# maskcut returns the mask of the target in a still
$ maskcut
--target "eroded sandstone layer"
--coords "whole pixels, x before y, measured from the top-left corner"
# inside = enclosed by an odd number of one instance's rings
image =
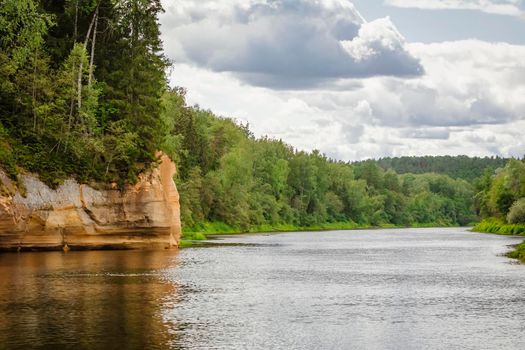
[[[145,248],[169,248],[178,246],[181,229],[180,218],[179,195],[173,179],[176,169],[174,163],[166,156],[162,154],[160,166],[140,176],[138,182],[122,191],[118,190],[116,184],[104,189],[96,189],[71,179],[66,181],[54,191],[33,175],[21,175],[22,192],[0,169],[0,250],[47,250],[70,249],[122,249]]]

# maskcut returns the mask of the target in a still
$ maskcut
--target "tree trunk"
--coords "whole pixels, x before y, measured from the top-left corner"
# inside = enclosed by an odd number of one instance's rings
[[[77,97],[78,111],[80,112],[82,104],[82,80],[83,62],[80,62],[77,83],[77,93],[78,93]],[[83,44],[84,49],[87,49],[88,42],[91,35],[91,31],[93,28],[95,21],[98,16],[100,1],[97,4],[97,5],[96,9],[91,21],[84,41],[84,46]]]
[[[73,46],[76,42],[78,33],[78,16],[79,4],[80,0],[77,0],[75,6],[75,16],[74,27]]]
[[[32,101],[33,121],[33,131],[36,132],[37,128],[37,123],[36,102],[36,86],[37,66],[37,59],[38,51],[36,51],[33,60],[33,72],[32,93]]]
[[[97,5],[96,9],[89,26],[88,29],[84,42],[84,48],[87,48],[87,46],[89,39],[91,35],[91,31],[94,25],[95,21],[98,16],[98,14],[100,2],[98,2]]]
[[[93,72],[94,62],[95,50],[96,40],[98,21],[98,9],[97,12],[94,27],[92,40],[91,47],[90,61],[89,70],[88,82],[88,86],[91,86],[93,77]]]

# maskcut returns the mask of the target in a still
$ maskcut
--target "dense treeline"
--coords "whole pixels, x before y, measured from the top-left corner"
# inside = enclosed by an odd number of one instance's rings
[[[15,178],[18,166],[39,173],[46,182],[54,186],[67,176],[75,176],[81,180],[133,181],[137,174],[155,160],[155,153],[163,142],[161,98],[166,86],[165,71],[168,62],[163,56],[157,16],[163,10],[158,0],[0,0],[0,164]]]
[[[475,181],[475,185],[477,192],[475,197],[477,210],[483,221],[475,226],[474,230],[480,232],[486,232],[502,234],[525,234],[525,159],[521,161],[512,158],[504,167],[500,168],[493,172],[487,170],[484,175]],[[510,257],[519,259],[525,263],[525,242],[517,246],[515,250],[507,254]]]
[[[255,139],[246,126],[238,126],[231,120],[216,117],[210,112],[185,105],[183,90],[175,90],[166,95],[166,119],[174,122],[175,138],[179,140],[178,161],[180,171],[178,181],[182,204],[182,219],[187,228],[198,227],[207,222],[222,222],[242,230],[247,230],[251,227],[280,227],[287,224],[297,227],[314,227],[327,223],[353,223],[361,225],[464,225],[475,220],[473,205],[473,187],[464,180],[455,180],[445,175],[433,174],[413,174],[397,175],[393,170],[385,171],[372,161],[353,165],[328,159],[318,152],[307,153],[295,150],[281,141],[266,138]]]
[[[525,233],[525,162],[518,160],[512,159],[503,167],[498,169],[494,172],[486,171],[484,175],[476,180],[475,184],[477,192],[476,197],[476,207],[480,217],[487,220],[476,227],[477,230],[498,233]]]
[[[417,174],[433,172],[434,173],[445,174],[453,178],[458,178],[466,180],[470,182],[482,175],[488,167],[494,170],[503,166],[507,163],[508,159],[499,157],[487,157],[449,156],[424,156],[420,157],[414,156],[410,157],[407,156],[403,157],[393,157],[382,158],[376,161],[379,166],[386,170],[391,169],[399,174],[412,173]]]
[[[525,196],[525,165],[524,161],[512,159],[502,168],[497,169],[494,173],[488,171],[476,181],[476,186],[478,191],[477,198],[479,212],[482,217],[496,217],[508,220],[509,223],[513,223],[524,222],[525,216],[522,216],[525,212],[521,212],[521,204]]]

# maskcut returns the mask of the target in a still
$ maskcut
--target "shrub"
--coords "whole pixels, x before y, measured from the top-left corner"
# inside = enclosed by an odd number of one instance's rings
[[[514,202],[509,211],[507,218],[508,223],[512,224],[525,223],[525,198],[521,198]]]
[[[492,233],[506,235],[525,235],[525,224],[506,224],[503,220],[496,218],[488,218],[477,224],[472,230],[475,232],[479,232]]]
[[[508,253],[507,252],[507,256],[511,258],[518,259],[522,262],[525,262],[525,242],[523,242],[515,247],[515,250]]]

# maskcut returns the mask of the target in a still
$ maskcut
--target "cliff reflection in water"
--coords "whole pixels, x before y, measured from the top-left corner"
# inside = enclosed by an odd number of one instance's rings
[[[162,271],[177,264],[177,251],[138,251],[104,252],[91,252],[6,254],[0,255],[0,348],[43,348],[56,349],[60,348],[141,349],[167,349],[177,335],[169,334],[168,327],[163,321],[160,309],[164,301],[176,299],[177,287],[162,277]]]

